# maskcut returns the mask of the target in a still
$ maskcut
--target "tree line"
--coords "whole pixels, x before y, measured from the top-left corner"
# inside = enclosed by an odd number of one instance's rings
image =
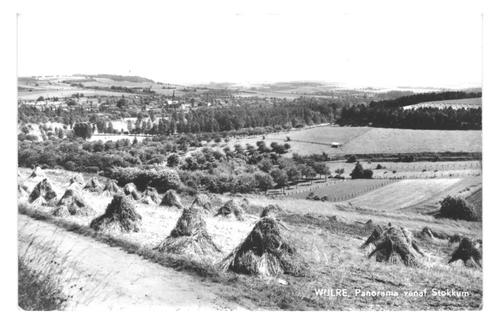
[[[219,108],[202,108],[188,112],[178,111],[173,112],[169,117],[160,119],[150,130],[140,130],[145,133],[158,134],[187,133],[237,131],[246,128],[268,127],[267,126],[287,128],[322,123],[328,123],[333,122],[338,108],[336,104],[330,101],[314,99],[305,99],[303,98],[290,101],[275,102],[271,105],[257,105],[259,106],[248,105]]]
[[[422,102],[429,101],[455,99],[475,97],[482,93],[446,92],[441,93],[432,93],[411,95],[392,100],[375,102],[374,100],[368,105],[356,105],[346,108],[341,111],[341,115],[337,122],[340,125],[369,126],[395,128],[461,130],[471,129],[480,130],[482,127],[482,107],[475,108],[455,109],[449,107],[442,109],[435,107],[423,107],[404,109],[403,106],[412,105]]]

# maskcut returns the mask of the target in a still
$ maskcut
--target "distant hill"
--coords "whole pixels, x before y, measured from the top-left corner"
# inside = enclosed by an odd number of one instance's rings
[[[83,76],[91,78],[106,78],[115,81],[123,81],[140,83],[141,82],[155,83],[155,81],[153,80],[138,76],[125,76],[121,75],[105,74],[96,74],[94,75],[74,75],[77,76]]]

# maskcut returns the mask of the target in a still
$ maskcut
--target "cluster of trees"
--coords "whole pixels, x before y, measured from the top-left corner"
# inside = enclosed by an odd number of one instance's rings
[[[121,187],[128,183],[134,183],[139,190],[143,191],[149,186],[156,188],[160,192],[164,192],[170,189],[181,190],[182,184],[178,172],[174,169],[168,169],[155,167],[147,168],[128,167],[124,168],[120,167],[109,169],[103,174],[107,177],[115,179]]]
[[[367,179],[371,179],[373,175],[373,171],[370,169],[364,169],[360,162],[357,162],[350,175],[352,179],[361,179],[359,178]]]
[[[62,168],[73,171],[86,172],[95,173],[116,166],[124,167],[137,165],[141,162],[139,158],[130,153],[125,150],[116,150],[104,152],[97,149],[94,152],[83,149],[84,140],[53,139],[42,142],[27,141],[19,141],[18,150],[18,166],[31,168],[36,165],[40,165],[46,168]],[[123,146],[130,148],[131,144],[120,141],[120,147]]]
[[[427,93],[401,97],[396,99],[377,102],[373,101],[368,105],[356,105],[343,109],[337,123],[341,125],[349,125],[364,126],[368,125],[380,127],[405,128],[418,129],[482,129],[482,108],[477,108],[459,109],[457,110],[450,107],[442,109],[435,107],[421,107],[417,108],[403,109],[403,106],[411,105],[426,101],[430,101],[478,97],[481,93],[449,92],[443,92],[439,93]]]
[[[482,108],[477,108],[459,109],[447,108],[441,109],[434,107],[424,107],[408,109],[398,108],[381,108],[361,105],[343,109],[341,117],[337,122],[341,125],[368,126],[395,128],[424,129],[442,129],[446,130],[469,129],[482,129]]]
[[[194,191],[203,189],[218,193],[227,192],[245,192],[264,191],[274,188],[282,188],[304,181],[311,181],[318,176],[329,176],[330,171],[325,163],[297,155],[292,158],[282,157],[290,148],[289,144],[267,143],[259,141],[254,145],[236,145],[232,148],[226,146],[221,150],[205,147],[199,150],[191,150],[202,145],[199,135],[185,135],[173,137],[158,137],[140,142],[125,139],[104,142],[100,141],[87,142],[83,137],[75,136],[62,139],[52,138],[42,142],[31,141],[27,139],[20,140],[18,146],[18,166],[29,167],[40,165],[46,168],[62,168],[73,171],[96,173],[102,172],[122,182],[133,181],[139,187],[145,184],[161,187],[155,180],[160,179],[149,171],[143,173],[136,170],[148,170],[153,167],[169,168],[178,172],[183,189]],[[82,133],[89,132],[88,126],[77,124],[77,130],[81,129]],[[111,172],[120,169],[119,173]]]
[[[24,137],[18,139],[18,162],[19,166],[31,168],[37,164],[49,168],[63,168],[74,171],[85,172],[93,172],[104,171],[113,167],[123,167],[144,166],[174,161],[170,156],[174,153],[180,153],[194,147],[201,146],[200,140],[192,135],[173,138],[158,138],[154,140],[145,140],[141,143],[127,139],[122,139],[114,141],[86,141],[80,137],[69,137],[62,139],[55,137],[40,142]]]
[[[288,128],[321,123],[328,123],[334,120],[338,108],[336,104],[330,101],[314,99],[306,99],[302,98],[291,101],[281,101],[275,102],[271,105],[259,105],[257,106],[247,105],[222,108],[201,108],[187,112],[180,112],[174,111],[171,115],[166,118],[161,117],[156,125],[155,123],[150,130],[140,130],[152,134],[192,133],[207,132],[224,132],[248,128],[273,127]]]
[[[261,133],[275,131],[285,128],[298,127],[321,123],[329,123],[334,121],[340,110],[336,102],[329,99],[301,98],[291,100],[277,100],[266,102],[249,102],[229,107],[208,108],[206,107],[186,112],[173,109],[166,110],[159,116],[142,112],[133,114],[127,110],[128,100],[122,97],[117,101],[115,110],[110,108],[106,109],[106,116],[100,116],[78,107],[71,110],[56,109],[48,108],[41,110],[31,105],[19,105],[19,123],[37,123],[51,121],[57,121],[71,126],[77,122],[90,122],[96,124],[101,131],[109,131],[107,125],[110,120],[133,116],[137,116],[137,122],[132,127],[132,133],[144,133],[160,135],[169,135],[179,133],[215,133],[238,132],[245,130],[253,130]]]
[[[109,111],[106,114],[106,118],[98,118],[96,114],[77,107],[71,110],[65,110],[59,107],[57,108],[48,108],[41,110],[32,105],[21,104],[18,108],[18,124],[34,123],[57,122],[62,123],[71,127],[77,122],[87,122],[98,119],[102,121],[124,118],[125,117],[131,117],[131,115],[125,112]]]

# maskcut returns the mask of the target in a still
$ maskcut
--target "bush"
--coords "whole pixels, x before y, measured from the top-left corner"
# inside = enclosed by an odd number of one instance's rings
[[[122,186],[130,182],[135,184],[139,190],[143,191],[148,186],[154,187],[160,192],[164,192],[170,189],[178,190],[182,184],[179,176],[176,170],[170,169],[145,169],[134,167],[128,167],[126,168],[114,168],[108,172],[108,177],[116,179],[119,185]]]
[[[371,179],[373,175],[373,171],[370,169],[365,169],[363,172],[363,177],[361,178],[370,179]]]
[[[77,166],[75,162],[73,161],[68,161],[64,163],[64,168],[70,171],[75,171],[77,168]]]
[[[357,161],[357,160],[356,156],[353,155],[348,157],[347,158],[346,162],[349,163],[353,163]]]
[[[398,159],[398,161],[403,162],[414,162],[415,159],[413,155],[409,155],[405,156],[400,156]]]
[[[94,174],[98,173],[100,169],[98,168],[100,167],[94,166],[89,166],[84,168],[84,171],[88,173],[94,173]]]
[[[252,192],[256,189],[258,184],[256,180],[255,179],[255,175],[246,173],[235,177],[232,187],[230,191],[230,192],[235,193],[248,193]]]
[[[73,128],[74,133],[76,136],[84,138],[84,139],[89,138],[91,137],[93,132],[92,127],[89,123],[76,123]]]
[[[475,210],[474,206],[462,197],[454,197],[448,196],[442,201],[438,217],[443,218],[447,218],[456,220],[477,221],[480,219]]]
[[[373,174],[373,171],[369,169],[363,169],[362,165],[358,162],[357,162],[355,167],[351,173],[350,175],[352,179],[357,179],[361,178],[368,179],[372,178]]]
[[[307,197],[305,198],[309,200],[314,198],[315,196],[314,192],[310,192],[307,196]]]

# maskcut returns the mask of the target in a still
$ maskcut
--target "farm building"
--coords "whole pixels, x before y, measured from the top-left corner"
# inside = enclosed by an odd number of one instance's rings
[[[338,148],[342,146],[342,144],[338,142],[331,142],[331,147],[334,148]]]

